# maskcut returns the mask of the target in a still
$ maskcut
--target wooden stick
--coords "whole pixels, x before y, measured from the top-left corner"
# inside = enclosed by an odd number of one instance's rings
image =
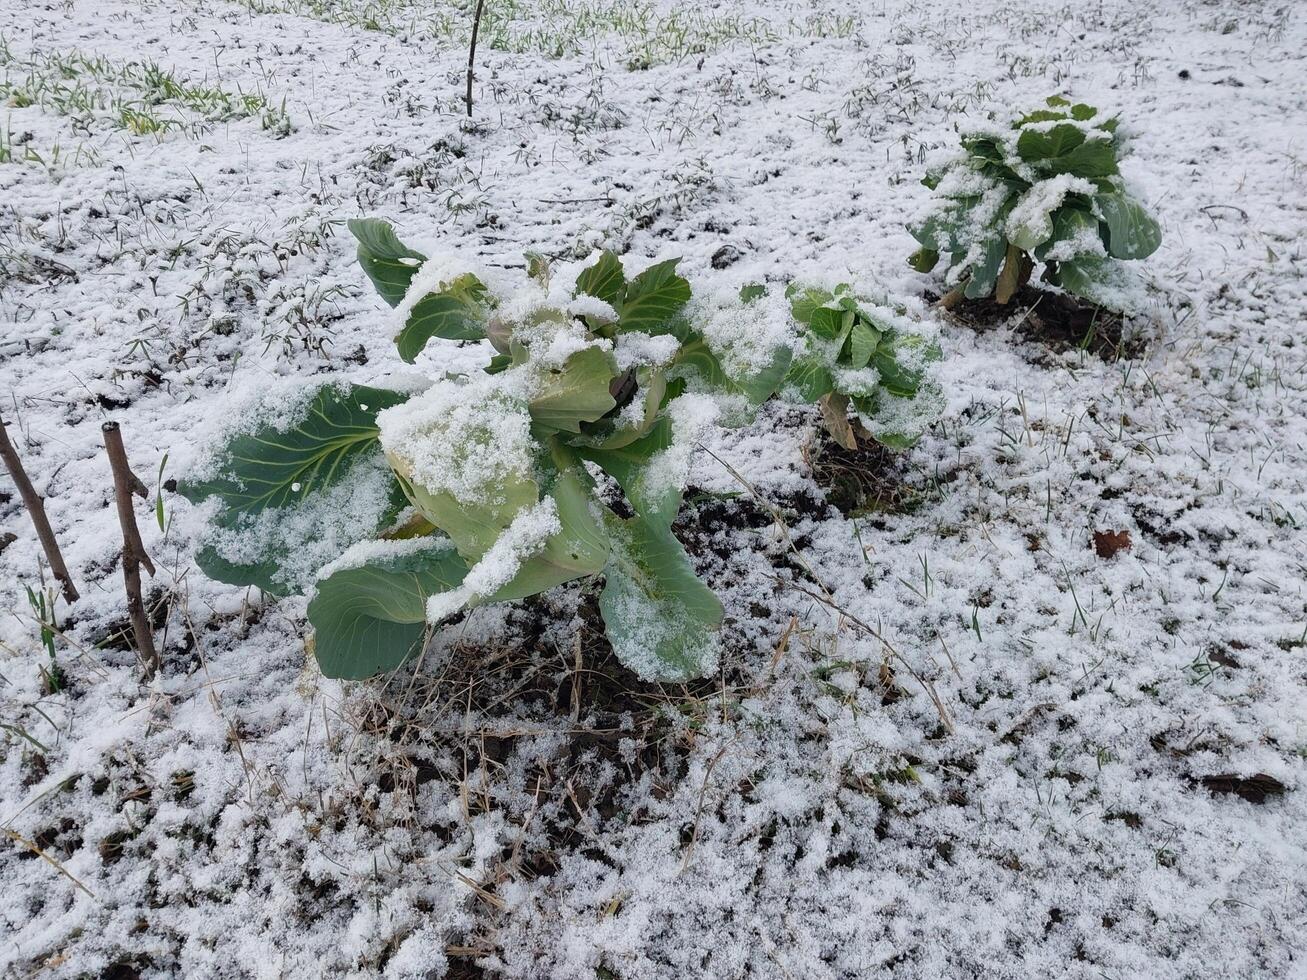
[[[28,511],[54,577],[60,582],[65,600],[71,604],[80,597],[66,566],[45,512],[43,497],[36,491],[22,466],[19,458],[7,434],[6,423],[0,418],[0,453]]]
[[[113,472],[115,499],[124,542],[122,554],[122,565],[129,613],[136,639],[139,653],[145,666],[147,679],[154,676],[160,665],[159,656],[155,647],[151,625],[147,616],[141,588],[140,567],[144,566],[152,577],[156,571],[142,543],[133,510],[132,493],[146,499],[148,492],[144,484],[130,469],[118,424],[109,420],[102,425],[105,446]]]
[[[472,118],[474,61],[479,29],[485,0],[478,0],[475,10],[469,49],[466,83],[466,93],[465,97],[467,114],[468,118]]]

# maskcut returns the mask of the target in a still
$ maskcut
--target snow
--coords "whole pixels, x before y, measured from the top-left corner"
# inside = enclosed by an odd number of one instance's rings
[[[495,542],[468,572],[458,588],[430,596],[427,603],[427,620],[437,625],[471,603],[488,598],[508,585],[518,573],[524,563],[544,547],[549,538],[563,529],[553,497],[548,497],[523,509],[503,531]]]
[[[381,411],[376,418],[382,447],[403,475],[432,494],[447,493],[461,501],[472,503],[495,502],[496,487],[532,476],[537,445],[530,432],[530,420],[525,401],[500,376],[479,375],[466,382],[452,380],[439,382],[402,404]]]
[[[487,278],[484,268],[479,263],[469,262],[467,256],[447,248],[428,256],[416,269],[403,298],[394,308],[392,315],[394,333],[398,334],[406,325],[415,306],[430,294],[442,292],[452,283],[464,276],[472,276],[484,284]]]
[[[0,854],[0,975],[66,977],[642,977],[1299,977],[1307,953],[1307,672],[1305,372],[1303,9],[1280,0],[1063,3],[728,0],[714,6],[518,3],[508,24],[487,3],[470,123],[462,101],[466,5],[88,0],[45,6],[0,0],[11,55],[78,52],[122,65],[152,61],[187,83],[264,96],[289,119],[220,118],[107,81],[93,86],[177,126],[132,133],[107,100],[82,108],[78,78],[51,76],[37,105],[4,92],[0,129],[0,411],[46,506],[83,599],[58,608],[57,654],[68,688],[42,687],[47,658],[22,585],[40,585],[40,547],[5,477],[0,483],[0,649],[0,825],[41,848],[59,868],[9,838]],[[556,257],[548,304],[597,248],[612,247],[635,269],[676,254],[698,297],[748,281],[874,284],[915,311],[940,279],[910,271],[908,223],[935,199],[919,178],[990,112],[1036,106],[1055,91],[1123,115],[1125,184],[1163,224],[1162,248],[1133,267],[1148,289],[1131,358],[1054,350],[1009,325],[980,332],[938,317],[944,416],[899,463],[909,503],[848,518],[825,506],[813,477],[815,412],[772,402],[689,458],[691,488],[676,531],[727,609],[717,673],[701,685],[652,687],[617,669],[597,638],[592,584],[573,583],[529,603],[480,606],[435,631],[421,664],[369,685],[324,680],[307,652],[303,599],[279,602],[205,580],[191,557],[206,513],[165,490],[165,531],[153,519],[154,489],[214,446],[213,433],[250,423],[245,395],[331,380],[397,387],[412,375],[391,344],[393,320],[356,265],[345,218],[385,216],[405,242],[516,275],[528,248]],[[158,573],[148,581],[165,669],[149,686],[124,642],[120,540],[99,426],[119,420],[133,467],[152,492],[136,513]],[[524,448],[518,425],[472,462],[425,459],[440,481],[469,489]],[[489,347],[432,341],[428,374],[479,374]],[[1205,788],[1203,777],[1265,773],[1287,788],[1259,804]],[[1093,532],[1128,531],[1132,547],[1100,559]],[[26,66],[0,68],[9,85],[28,86]],[[430,401],[463,410],[452,387]]]
[[[634,367],[650,367],[657,368],[666,367],[675,357],[680,348],[680,343],[675,337],[669,334],[654,336],[638,331],[631,331],[620,334],[616,339],[615,358],[618,369],[624,371]]]
[[[387,509],[394,480],[390,468],[382,458],[374,456],[356,461],[340,481],[304,499],[297,507],[268,508],[253,516],[242,515],[231,528],[213,527],[202,540],[223,558],[235,564],[255,565],[273,555],[281,556],[274,579],[291,590],[301,591],[316,579],[320,568],[375,531]]]
[[[684,610],[673,605],[651,601],[641,588],[632,586],[632,580],[639,582],[638,574],[614,582],[610,579],[604,599],[623,626],[611,639],[615,654],[639,678],[654,678],[666,675],[668,667],[656,653],[658,645],[685,639],[687,635],[700,638],[698,642],[686,644],[691,654],[709,676],[716,671],[718,664],[718,643],[715,635],[702,636],[702,628]],[[634,553],[628,530],[615,521],[610,529],[611,545],[618,561],[633,568],[640,557]]]
[[[429,551],[448,551],[453,549],[453,544],[449,539],[436,535],[402,539],[374,539],[361,541],[349,547],[336,558],[317,570],[316,581],[323,581],[336,572],[361,567],[365,565]]]
[[[658,500],[667,494],[682,490],[686,485],[694,452],[700,441],[721,415],[721,407],[717,399],[710,395],[687,392],[669,403],[666,410],[671,420],[672,430],[671,444],[651,457],[639,476],[640,491],[647,499]]]
[[[689,318],[699,329],[709,347],[721,362],[724,372],[731,378],[748,378],[761,373],[771,366],[778,349],[796,344],[795,328],[780,290],[762,296],[747,304],[738,302],[738,290],[721,292],[710,301],[698,300],[693,302],[688,312]]]
[[[1060,207],[1069,193],[1092,195],[1096,189],[1090,181],[1070,174],[1060,174],[1036,182],[1018,198],[1007,218],[1006,233],[1009,240],[1015,242],[1029,242],[1031,248],[1046,241],[1053,233],[1052,214]]]
[[[618,315],[612,305],[598,298],[585,293],[578,293],[569,299],[566,304],[567,312],[575,316],[583,316],[590,317],[601,323],[612,323],[618,319]]]

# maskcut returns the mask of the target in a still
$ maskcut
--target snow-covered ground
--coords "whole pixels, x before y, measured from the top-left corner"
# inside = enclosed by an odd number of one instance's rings
[[[924,977],[1307,977],[1307,15],[1291,0],[1110,0],[643,3],[638,0],[487,0],[472,121],[461,104],[470,5],[394,0],[0,0],[0,412],[47,505],[83,599],[57,608],[63,691],[42,684],[48,658],[24,586],[40,587],[38,541],[6,477],[0,488],[0,662],[0,973],[7,977]],[[151,487],[180,474],[248,393],[318,374],[376,384],[411,374],[389,341],[394,325],[357,268],[344,218],[389,216],[406,239],[471,251],[491,266],[516,264],[527,247],[574,259],[604,245],[644,258],[675,256],[701,293],[802,276],[884,286],[933,318],[922,295],[939,283],[906,269],[907,222],[927,200],[922,161],[989,108],[1030,104],[1058,91],[1123,114],[1131,140],[1124,175],[1163,223],[1164,245],[1141,269],[1150,298],[1136,357],[1054,351],[1018,330],[943,323],[945,417],[899,464],[895,506],[851,519],[824,505],[809,465],[816,443],[813,415],[781,407],[707,445],[678,531],[729,609],[721,676],[686,689],[639,685],[597,642],[592,603],[579,585],[513,608],[481,609],[437,641],[420,668],[371,685],[324,681],[307,655],[303,600],[274,603],[204,579],[190,559],[198,518],[175,493],[140,504],[166,667],[148,686],[125,642],[119,532],[99,423],[117,419],[136,470]],[[1101,558],[1094,532],[1128,532],[1131,548]],[[430,375],[458,353],[436,343],[418,365]]]

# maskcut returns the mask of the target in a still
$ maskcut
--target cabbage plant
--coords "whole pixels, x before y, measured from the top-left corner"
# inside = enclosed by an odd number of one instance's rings
[[[776,390],[790,361],[787,349],[754,373],[733,372],[683,315],[692,292],[670,259],[629,277],[617,256],[605,252],[570,283],[555,282],[545,259],[528,255],[527,273],[509,287],[494,287],[455,260],[431,259],[401,243],[387,223],[369,219],[350,222],[362,268],[401,321],[396,341],[402,359],[413,362],[433,340],[488,342],[484,370],[439,377],[420,392],[331,383],[274,400],[254,412],[180,488],[193,502],[211,501],[213,520],[196,562],[212,578],[281,595],[307,592],[317,662],[328,677],[361,678],[394,668],[422,649],[427,635],[472,607],[530,596],[575,579],[603,580],[598,603],[615,655],[645,680],[682,681],[713,670],[722,604],[699,578],[671,529],[686,481],[690,449],[718,412],[704,386],[758,405]]]
[[[1115,260],[1144,259],[1156,250],[1162,240],[1159,225],[1126,190],[1118,170],[1118,117],[1103,118],[1094,107],[1054,96],[1044,106],[1006,125],[992,124],[975,128],[961,135],[962,153],[928,174],[923,181],[938,197],[934,209],[910,230],[921,247],[908,260],[917,271],[929,272],[946,256],[946,280],[952,288],[944,302],[947,307],[963,299],[992,298],[1005,304],[1042,264],[1044,281],[1089,301],[1112,306]]]
[[[831,290],[791,283],[785,294],[794,321],[800,326],[796,350],[781,387],[783,393],[799,401],[818,404],[825,429],[841,445],[850,450],[858,449],[860,435],[893,449],[911,448],[942,410],[941,390],[929,375],[930,365],[941,358],[940,348],[920,331],[905,309],[888,301],[858,297],[846,283]],[[747,289],[741,298],[758,294]]]

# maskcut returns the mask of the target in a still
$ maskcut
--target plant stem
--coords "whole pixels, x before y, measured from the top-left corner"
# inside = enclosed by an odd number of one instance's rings
[[[472,117],[473,99],[473,82],[474,62],[479,30],[485,0],[478,0],[475,10],[469,49],[466,82],[466,92],[465,99],[468,119]]]
[[[20,460],[7,434],[6,423],[0,418],[0,453],[28,511],[54,577],[60,582],[66,602],[72,603],[80,597],[72,581],[45,512],[43,497],[38,494],[24,470]]]
[[[145,666],[147,679],[153,677],[159,668],[160,662],[154,643],[151,624],[146,614],[141,588],[140,567],[144,566],[152,577],[156,571],[142,544],[133,509],[132,493],[147,499],[149,491],[130,469],[118,424],[111,421],[102,425],[106,450],[112,467],[118,516],[123,536],[122,566],[128,602],[128,610],[135,634],[139,653]]]

